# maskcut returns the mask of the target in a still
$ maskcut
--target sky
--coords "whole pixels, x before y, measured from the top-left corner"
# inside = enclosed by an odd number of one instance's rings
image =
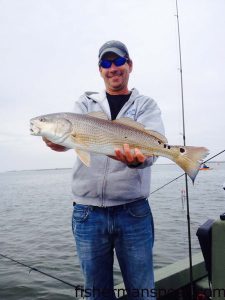
[[[85,91],[101,91],[105,87],[99,74],[97,62],[98,50],[104,42],[114,39],[123,41],[127,46],[134,65],[128,88],[136,87],[140,93],[152,97],[159,105],[166,130],[166,137],[171,145],[182,145],[182,118],[179,61],[176,9],[176,0],[22,0],[0,0],[0,147],[0,172],[16,170],[72,167],[76,158],[75,152],[71,150],[65,153],[57,153],[46,147],[40,137],[31,136],[29,132],[29,121],[32,117],[53,112],[73,111],[74,103]],[[210,151],[210,157],[225,149],[225,139],[223,135],[225,128],[224,114],[225,110],[225,55],[225,0],[178,0],[181,39],[184,91],[184,101],[186,132],[186,144],[193,146],[206,146]],[[169,163],[166,159],[160,158],[157,163]],[[225,156],[223,152],[216,160],[225,160]]]

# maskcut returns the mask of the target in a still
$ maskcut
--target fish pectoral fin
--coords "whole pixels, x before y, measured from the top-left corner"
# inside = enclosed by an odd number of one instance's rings
[[[135,121],[132,119],[128,117],[123,117],[119,119],[117,119],[112,121],[113,123],[124,124],[124,125],[132,127],[140,130],[144,130],[144,125],[140,123]]]
[[[155,137],[163,143],[166,143],[164,144],[168,143],[168,142],[167,138],[163,135],[155,131],[151,130],[145,129],[146,132],[151,135]]]
[[[90,166],[90,154],[87,152],[83,150],[79,149],[75,149],[75,151],[81,161],[88,167]]]
[[[91,112],[87,114],[90,116],[95,117],[101,119],[108,120],[108,119],[107,115],[103,112],[101,111],[97,111],[99,112]]]

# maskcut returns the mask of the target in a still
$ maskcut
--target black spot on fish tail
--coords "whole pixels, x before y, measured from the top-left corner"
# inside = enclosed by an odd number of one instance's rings
[[[185,149],[184,148],[180,148],[180,152],[183,153],[185,152]]]
[[[170,147],[172,146],[168,145],[168,149],[172,148]]]
[[[166,146],[168,145],[164,144],[164,148],[168,147]]]

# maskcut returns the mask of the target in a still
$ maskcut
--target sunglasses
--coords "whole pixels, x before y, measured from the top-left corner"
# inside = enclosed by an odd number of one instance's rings
[[[114,65],[118,67],[124,65],[128,60],[127,58],[123,57],[117,57],[119,58],[115,58],[114,60],[108,60],[106,59],[100,60],[99,65],[100,66],[103,68],[107,69],[111,67],[112,63],[114,63]]]

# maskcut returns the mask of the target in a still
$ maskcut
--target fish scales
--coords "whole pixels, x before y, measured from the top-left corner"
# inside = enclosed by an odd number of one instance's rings
[[[147,143],[149,136],[135,129],[131,128],[122,124],[115,123],[113,127],[113,132],[111,126],[108,121],[99,119],[93,117],[92,120],[82,115],[81,121],[78,126],[79,127],[74,130],[78,129],[79,133],[79,139],[83,141],[89,149],[98,150],[103,146],[105,154],[109,155],[113,155],[115,147],[121,147],[124,143],[128,143],[132,149],[139,147],[144,150],[149,154],[149,148]],[[141,140],[141,142],[137,143],[136,140]],[[143,147],[145,140],[146,147]]]

